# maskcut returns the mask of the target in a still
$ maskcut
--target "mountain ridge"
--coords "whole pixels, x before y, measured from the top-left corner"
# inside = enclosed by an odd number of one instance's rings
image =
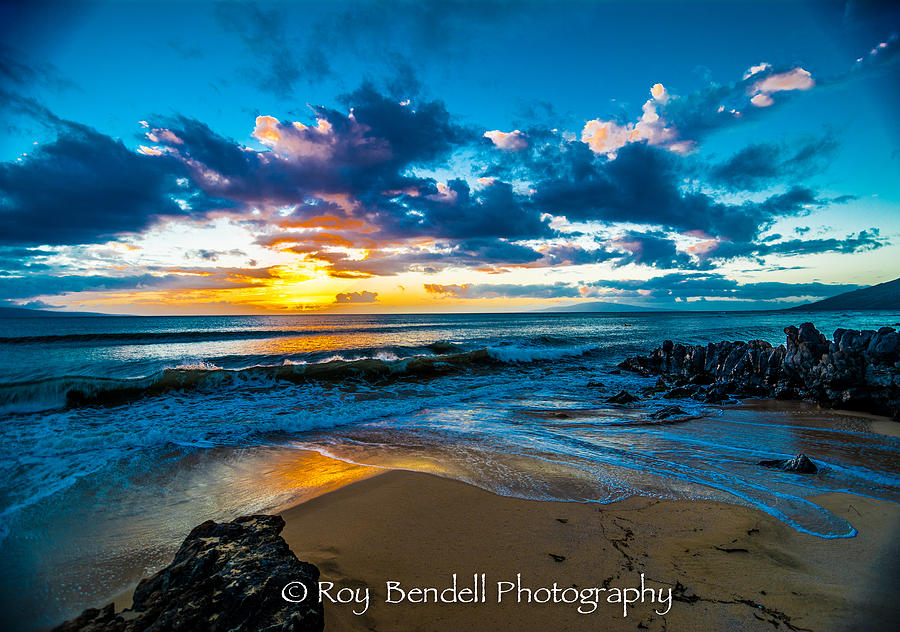
[[[803,305],[790,307],[785,311],[841,311],[900,310],[900,277],[893,280],[847,292],[831,297]]]

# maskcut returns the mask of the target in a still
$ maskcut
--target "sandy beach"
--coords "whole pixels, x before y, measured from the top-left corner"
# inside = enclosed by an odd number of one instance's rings
[[[363,615],[361,603],[326,604],[326,630],[767,630],[778,629],[828,631],[874,629],[875,622],[900,613],[897,600],[899,504],[840,494],[821,495],[813,500],[851,522],[859,530],[855,538],[827,539],[806,535],[757,510],[711,501],[674,501],[634,497],[607,505],[522,500],[495,495],[464,483],[421,473],[390,471],[315,498],[282,513],[287,523],[283,536],[300,559],[312,562],[335,587],[371,588],[370,604]],[[639,587],[643,573],[647,587],[672,591],[672,603],[632,603],[624,617],[622,604],[606,601],[611,591],[601,592],[595,612],[580,614],[579,603],[529,603],[517,600],[518,589],[504,594],[504,602],[497,603],[498,582],[514,581],[521,572],[521,586],[540,588]],[[486,603],[410,603],[396,588],[449,587],[456,572],[460,586],[472,586],[474,574],[484,574]],[[386,603],[388,581],[398,582],[391,596],[397,603]]]

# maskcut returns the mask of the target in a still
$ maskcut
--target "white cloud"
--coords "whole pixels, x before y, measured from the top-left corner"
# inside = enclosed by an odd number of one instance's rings
[[[485,131],[483,136],[490,139],[498,148],[513,151],[518,151],[527,147],[527,138],[520,130],[514,130],[510,132],[504,132],[497,130]]]
[[[772,74],[754,84],[753,91],[768,94],[782,91],[803,90],[807,90],[813,87],[815,83],[811,76],[811,73],[802,68],[798,67],[786,72]]]
[[[757,107],[766,107],[771,106],[775,101],[767,94],[760,93],[753,96],[750,100],[753,105]]]
[[[762,72],[771,68],[771,64],[764,62],[757,65],[752,66],[747,70],[743,76],[744,81],[745,80],[756,74]]]
[[[815,84],[810,72],[800,67],[785,72],[770,74],[754,83],[750,90],[752,104],[757,107],[768,107],[774,104],[771,94],[779,92],[811,89]],[[744,76],[746,78],[757,73],[753,73]]]
[[[594,119],[587,122],[582,131],[581,140],[589,145],[592,151],[597,154],[605,154],[611,159],[615,157],[617,151],[627,144],[634,142],[646,142],[652,145],[661,146],[677,153],[688,153],[693,149],[694,143],[688,140],[678,140],[677,130],[668,124],[658,113],[658,107],[666,104],[672,97],[661,83],[656,83],[650,90],[651,98],[643,104],[641,117],[636,123],[620,124],[614,121],[604,121],[600,119]]]

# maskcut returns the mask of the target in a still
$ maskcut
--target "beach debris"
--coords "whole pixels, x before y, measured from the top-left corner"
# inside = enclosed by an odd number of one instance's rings
[[[682,409],[676,406],[666,406],[649,415],[651,419],[661,420],[676,416],[684,416],[689,414]]]
[[[101,609],[86,609],[80,616],[57,627],[54,632],[136,632],[148,629],[177,632],[182,631],[276,630],[288,632],[318,632],[324,629],[323,607],[317,598],[318,569],[314,565],[298,560],[280,534],[285,525],[283,517],[268,515],[252,515],[221,523],[207,521],[194,528],[184,541],[170,564],[152,577],[143,579],[135,589],[132,607],[117,614],[112,603]],[[290,601],[282,595],[292,585]]]
[[[558,555],[553,553],[549,553],[547,554],[557,562],[560,563],[566,560],[566,556]]]
[[[624,404],[632,403],[641,399],[637,397],[625,390],[620,390],[617,394],[605,400],[609,403]]]
[[[771,468],[779,469],[786,472],[792,472],[808,474],[814,474],[818,472],[817,466],[805,454],[799,454],[792,459],[780,460],[765,460],[758,462],[758,465]]]
[[[882,327],[876,330],[836,329],[830,341],[811,323],[785,327],[786,343],[776,347],[764,340],[738,341],[723,341],[701,345],[683,345],[668,341],[648,355],[628,358],[619,364],[618,368],[644,376],[663,376],[674,382],[675,388],[665,395],[670,398],[691,396],[705,399],[709,404],[726,401],[726,394],[738,397],[768,397],[806,400],[824,407],[860,410],[900,419],[900,334],[892,327]],[[688,394],[687,388],[698,389]],[[704,394],[703,386],[710,386]]]
[[[557,521],[563,524],[565,524],[569,522],[570,521],[566,518],[556,518]]]

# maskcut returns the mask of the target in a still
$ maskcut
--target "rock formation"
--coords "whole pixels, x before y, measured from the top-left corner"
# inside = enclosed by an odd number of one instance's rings
[[[900,414],[900,335],[891,327],[860,331],[837,328],[830,342],[809,322],[785,328],[786,344],[775,347],[763,340],[730,342],[725,341],[703,345],[686,346],[668,341],[647,356],[631,357],[619,364],[620,368],[646,376],[660,375],[673,380],[675,389],[667,394],[673,397],[693,397],[710,402],[726,400],[729,395],[775,397],[783,399],[801,399],[814,402],[824,407],[854,409],[898,418]]]
[[[818,472],[818,467],[805,454],[799,454],[793,458],[784,460],[765,460],[758,462],[758,465],[778,469],[787,472],[791,472],[807,474],[814,474]]]
[[[55,632],[140,632],[145,630],[173,632],[260,630],[291,632],[318,632],[324,628],[323,609],[318,600],[318,569],[313,565],[299,561],[279,534],[286,524],[280,516],[254,515],[239,518],[232,522],[218,523],[207,521],[194,528],[180,547],[171,564],[152,577],[142,580],[136,588],[132,607],[116,614],[112,603],[101,609],[86,609],[80,616],[57,627]],[[289,582],[302,582],[307,589],[307,598],[299,603],[287,602],[281,592]]]

